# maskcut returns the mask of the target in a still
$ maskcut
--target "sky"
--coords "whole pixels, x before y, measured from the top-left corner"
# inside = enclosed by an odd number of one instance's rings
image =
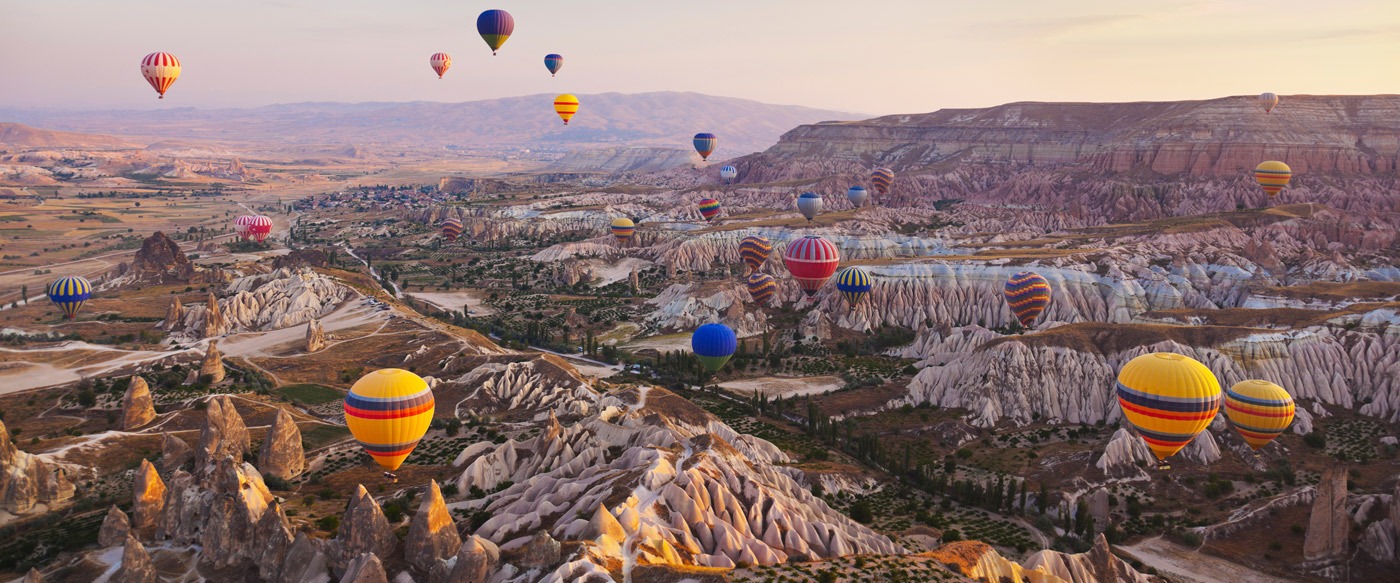
[[[219,108],[313,101],[466,101],[542,93],[689,91],[868,114],[917,113],[949,107],[980,107],[1015,101],[1125,101],[1198,99],[1272,91],[1283,95],[1400,93],[1400,1],[1394,0],[702,0],[218,0],[0,0],[0,107],[87,109]],[[184,71],[163,102],[138,74],[140,57],[154,51],[169,51],[181,59]],[[514,14],[517,30],[495,58],[475,30],[475,16],[490,7]],[[438,50],[452,54],[455,63],[443,81],[430,71],[428,56]],[[565,55],[564,69],[552,80],[541,60],[550,51]]]

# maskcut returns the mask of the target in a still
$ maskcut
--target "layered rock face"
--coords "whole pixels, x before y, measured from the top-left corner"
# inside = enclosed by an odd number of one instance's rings
[[[142,377],[134,376],[130,380],[128,389],[125,393],[123,399],[122,428],[129,431],[148,424],[155,419],[156,413],[148,384]]]
[[[51,508],[65,503],[74,497],[74,485],[69,481],[65,467],[49,460],[48,456],[31,454],[18,449],[12,441],[6,427],[0,421],[0,508],[14,514],[26,514],[41,505]]]
[[[251,450],[251,439],[243,419],[236,409],[230,396],[226,395],[217,395],[208,399],[206,410],[206,421],[201,430],[199,446],[195,450],[195,468],[201,470],[219,462],[226,457],[233,457],[235,461],[241,461]]]
[[[1310,561],[1340,558],[1347,552],[1351,518],[1347,510],[1347,473],[1344,467],[1332,467],[1325,470],[1317,487],[1304,542],[1304,558]]]
[[[145,240],[135,255],[127,273],[129,277],[141,282],[162,284],[177,283],[204,283],[222,279],[222,274],[212,271],[208,272],[196,268],[189,260],[178,244],[162,232],[157,231]]]
[[[305,349],[307,353],[319,351],[325,347],[326,341],[322,325],[318,319],[313,319],[308,322],[306,337],[306,345]]]
[[[188,342],[201,338],[210,338],[241,331],[281,329],[302,324],[326,316],[346,301],[358,295],[353,289],[307,268],[281,268],[265,274],[257,274],[232,280],[225,291],[226,297],[217,300],[212,293],[204,306],[188,306],[179,323],[171,326],[171,342]]]
[[[1089,552],[1078,554],[1070,554],[1047,550],[1038,551],[1019,564],[1003,557],[994,549],[984,543],[973,541],[954,542],[941,547],[928,555],[958,570],[964,575],[981,583],[1001,583],[1009,581],[1032,583],[1162,583],[1161,579],[1138,572],[1130,565],[1112,554],[1111,549],[1104,536],[1100,534]]]
[[[261,473],[267,476],[275,476],[286,480],[300,475],[307,469],[300,431],[292,415],[284,409],[279,409],[264,440],[259,454],[257,466]]]

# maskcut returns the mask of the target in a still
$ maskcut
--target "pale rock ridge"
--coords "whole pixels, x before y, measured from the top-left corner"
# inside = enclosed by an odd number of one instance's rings
[[[309,538],[304,532],[298,532],[294,541],[288,549],[284,560],[274,581],[278,583],[300,583],[314,581],[330,582],[331,578],[328,572],[328,559],[318,539]]]
[[[158,579],[154,564],[149,554],[143,545],[133,537],[127,536],[124,542],[121,564],[109,579],[110,583],[156,583]]]
[[[20,583],[44,583],[44,578],[41,572],[36,568],[31,568],[26,574]]]
[[[1094,546],[1088,552],[1079,554],[1067,554],[1054,551],[1043,550],[1033,554],[1024,563],[1024,567],[1031,572],[1042,572],[1069,583],[1154,583],[1157,578],[1140,573],[1121,559],[1113,555],[1104,535],[1100,533],[1095,538]]]
[[[272,424],[262,444],[257,465],[261,473],[266,476],[275,476],[285,480],[299,476],[306,468],[306,464],[300,431],[294,418],[284,409],[279,408]]]
[[[157,541],[168,541],[174,545],[201,545],[200,561],[219,569],[249,564],[272,548],[275,557],[277,544],[273,542],[278,528],[261,521],[268,512],[273,498],[256,469],[250,464],[238,462],[233,456],[224,456],[213,467],[198,477],[183,471],[176,471],[170,481],[156,535]],[[269,521],[277,521],[290,532],[280,508]]]
[[[206,421],[201,431],[199,445],[195,450],[195,469],[200,473],[227,456],[233,456],[236,461],[241,461],[251,450],[251,439],[243,419],[234,405],[230,395],[216,395],[208,399],[206,409]]]
[[[479,366],[458,378],[456,382],[477,387],[478,393],[489,397],[500,405],[502,409],[520,409],[526,407],[548,409],[562,416],[579,416],[591,413],[600,395],[570,368],[566,369],[548,363],[550,356],[542,359],[504,364],[492,363]],[[559,384],[544,375],[545,368],[568,377],[569,383]],[[460,465],[463,459],[460,455],[454,465]]]
[[[331,555],[331,564],[333,571],[343,573],[354,559],[362,554],[367,553],[383,556],[390,556],[397,546],[397,539],[392,528],[377,502],[362,485],[358,485],[349,500],[336,537],[331,546],[334,551]]]
[[[98,534],[98,546],[103,547],[110,547],[123,544],[131,530],[131,526],[126,514],[117,507],[112,505],[105,517]]]
[[[65,466],[53,462],[45,455],[31,454],[18,449],[13,442],[5,425],[0,421],[0,508],[14,514],[26,514],[41,504],[53,509],[73,498],[75,488],[68,478]]]
[[[243,331],[280,329],[307,323],[311,320],[324,318],[347,301],[359,296],[358,292],[334,279],[306,267],[296,268],[279,268],[269,273],[249,275],[232,281],[225,290],[227,297],[214,301],[212,291],[205,305],[188,307],[179,322],[170,326],[170,342],[181,343]]]
[[[725,280],[717,282],[673,284],[653,298],[646,301],[647,305],[655,307],[655,311],[647,317],[646,323],[660,330],[691,330],[705,323],[719,322],[728,325],[741,338],[762,334],[767,331],[767,319],[762,311],[744,309],[752,301],[744,284],[736,280]]]
[[[122,429],[129,431],[144,426],[156,418],[156,413],[148,384],[142,377],[132,376],[128,388],[123,397],[123,406]]]
[[[500,551],[496,544],[479,536],[473,535],[463,542],[450,567],[445,562],[436,567],[430,583],[487,583],[497,571],[500,560]]]
[[[436,480],[431,480],[424,495],[419,508],[411,522],[405,542],[404,556],[410,565],[422,572],[429,573],[441,561],[445,561],[456,555],[462,544],[456,525],[446,506],[443,496]]]

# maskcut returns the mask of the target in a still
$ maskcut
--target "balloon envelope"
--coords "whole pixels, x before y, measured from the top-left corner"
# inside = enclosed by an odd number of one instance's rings
[[[757,272],[770,255],[772,248],[772,244],[768,239],[758,236],[748,236],[741,241],[739,250],[741,259],[749,268],[752,271]]]
[[[553,77],[562,67],[564,59],[560,54],[549,54],[545,56],[544,61],[546,67]]]
[[[833,244],[820,236],[807,235],[789,244],[784,254],[784,264],[807,296],[813,296],[836,270],[839,264],[839,252]]]
[[[715,150],[717,142],[717,137],[711,133],[697,133],[693,138],[693,144],[697,152],[702,156],[702,160],[707,160],[708,156]]]
[[[561,94],[555,98],[553,103],[555,111],[563,121],[565,125],[568,125],[569,121],[577,112],[580,105],[577,97],[571,94]]]
[[[868,192],[864,187],[858,186],[852,186],[847,192],[848,199],[853,207],[861,207],[868,198]]]
[[[1252,449],[1258,451],[1290,427],[1295,413],[1294,399],[1281,387],[1265,380],[1246,380],[1226,389],[1224,403],[1226,414],[1234,428]]]
[[[1291,168],[1283,162],[1277,161],[1264,161],[1255,168],[1255,176],[1256,180],[1264,192],[1270,196],[1276,196],[1291,180]]]
[[[877,193],[881,195],[888,194],[894,179],[894,172],[887,168],[875,168],[871,174],[871,181]]]
[[[625,217],[621,217],[611,220],[611,231],[618,241],[625,242],[633,236],[635,229],[634,222],[630,219]]]
[[[872,278],[863,270],[857,267],[846,267],[836,277],[836,286],[838,291],[853,308],[869,293],[873,286]]]
[[[1276,94],[1270,92],[1266,92],[1261,94],[1258,98],[1259,103],[1268,114],[1278,104],[1279,100]]]
[[[92,286],[85,278],[78,276],[65,276],[54,281],[47,287],[47,294],[49,298],[64,314],[65,318],[72,319],[77,312],[92,295]]]
[[[391,368],[378,370],[366,374],[353,385],[344,402],[344,418],[351,433],[373,459],[387,471],[395,471],[413,450],[426,432],[433,417],[435,406],[434,397],[426,382],[416,374],[405,370]]]
[[[727,182],[736,179],[738,174],[737,168],[731,165],[726,165],[721,168],[720,173],[722,179]]]
[[[804,192],[797,198],[796,205],[799,211],[808,221],[812,221],[815,217],[821,213],[823,208],[823,200],[820,195],[810,192]]]
[[[441,79],[445,73],[451,66],[452,62],[450,54],[439,52],[430,56],[430,65],[434,71]]]
[[[720,214],[721,206],[718,200],[710,198],[699,200],[698,207],[702,216],[706,221],[710,221]]]
[[[502,46],[513,32],[514,24],[513,17],[506,11],[492,8],[481,13],[477,20],[477,28],[480,35],[492,50],[493,54]]]
[[[273,225],[272,220],[268,217],[261,215],[244,215],[236,218],[234,223],[235,233],[239,235],[242,240],[246,241],[250,239],[260,243],[264,241],[270,235]]]
[[[441,225],[441,231],[444,238],[450,242],[457,240],[463,231],[464,225],[459,219],[454,218],[450,218],[443,221]]]
[[[161,100],[169,88],[177,79],[181,72],[181,65],[179,61],[174,55],[164,52],[156,52],[144,57],[141,64],[141,74],[156,91]]]
[[[737,348],[737,338],[733,330],[724,324],[712,323],[703,325],[696,329],[692,336],[692,350],[706,369],[712,372],[718,372],[735,352]]]
[[[1175,353],[1151,353],[1136,357],[1122,367],[1118,376],[1117,395],[1125,419],[1135,427],[1160,461],[1178,452],[1208,426],[1221,406],[1221,391],[1218,381],[1209,368],[1194,359]]]
[[[1047,308],[1051,298],[1051,287],[1045,278],[1033,272],[1022,272],[1014,275],[1005,283],[1004,294],[1006,301],[1023,327],[1030,328],[1043,311]]]
[[[777,284],[775,278],[766,274],[755,272],[749,275],[746,279],[746,284],[748,292],[755,303],[762,304],[767,302],[777,291]]]

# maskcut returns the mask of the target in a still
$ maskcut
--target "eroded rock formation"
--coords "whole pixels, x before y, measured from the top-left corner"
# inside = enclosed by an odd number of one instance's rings
[[[326,343],[324,332],[321,324],[318,319],[311,319],[308,323],[306,337],[306,353],[315,352],[319,351],[325,347]]]
[[[123,397],[123,405],[122,428],[129,431],[144,426],[156,418],[156,412],[148,384],[141,376],[132,376],[128,388]]]
[[[112,583],[157,583],[158,579],[155,566],[149,554],[142,543],[129,535],[124,542],[120,565],[108,581]]]
[[[123,544],[132,530],[127,515],[116,506],[112,506],[105,517],[98,534],[98,544],[102,547],[110,547]]]
[[[413,567],[424,573],[430,573],[439,562],[447,560],[456,555],[462,544],[456,525],[447,508],[437,481],[432,479],[427,487],[417,512],[410,524],[409,532],[405,540],[404,558]]]
[[[162,455],[161,459],[162,469],[168,473],[180,468],[194,459],[194,451],[186,442],[170,433],[164,432],[162,436]]]
[[[206,409],[206,420],[201,430],[199,446],[195,450],[195,469],[199,474],[228,455],[240,461],[250,452],[251,440],[244,421],[234,405],[231,397],[227,395],[216,395],[208,399]]]
[[[67,477],[67,471],[63,466],[48,460],[48,456],[32,454],[19,450],[12,441],[7,428],[0,421],[0,508],[15,514],[26,514],[42,504],[50,508],[64,504],[74,497],[74,487]]]
[[[368,553],[386,557],[394,552],[398,542],[393,530],[378,503],[362,485],[357,485],[349,500],[333,544],[334,552],[331,556],[331,564],[334,571],[343,573],[353,560],[363,554]]]
[[[217,346],[217,341],[210,340],[205,354],[202,360],[198,375],[201,380],[205,380],[212,384],[222,382],[226,376],[226,372],[222,362],[222,355]]]
[[[259,454],[257,467],[264,476],[274,476],[287,480],[300,475],[306,469],[306,464],[300,431],[293,416],[284,409],[279,408],[264,440]]]
[[[1351,519],[1346,507],[1347,491],[1347,472],[1344,467],[1334,466],[1325,470],[1317,487],[1304,542],[1304,558],[1310,561],[1342,557],[1347,551]]]
[[[133,500],[131,529],[135,537],[149,539],[155,532],[158,527],[166,501],[167,487],[152,463],[143,458],[137,470],[133,487]]]

